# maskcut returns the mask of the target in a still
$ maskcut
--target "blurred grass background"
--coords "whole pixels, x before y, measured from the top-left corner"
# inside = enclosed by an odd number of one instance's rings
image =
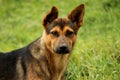
[[[83,3],[86,5],[86,9],[84,21],[84,24],[79,31],[77,43],[73,51],[73,52],[68,68],[66,72],[67,80],[120,80],[120,0],[73,0],[75,1],[69,0],[0,0],[0,50],[1,52],[14,50],[15,49],[25,46],[39,37],[42,33],[43,28],[42,27],[42,20],[46,14],[54,4],[59,10],[59,17],[66,17],[70,12],[73,9],[80,4]]]

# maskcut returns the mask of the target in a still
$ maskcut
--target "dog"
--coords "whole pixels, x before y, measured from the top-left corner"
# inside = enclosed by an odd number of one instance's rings
[[[51,9],[45,17],[44,16],[43,23],[43,28],[44,28],[42,36],[37,39],[28,45],[22,48],[5,53],[0,53],[0,80],[65,80],[64,74],[70,58],[71,53],[77,38],[77,34],[79,29],[82,25],[83,23],[83,19],[85,11],[85,7],[84,4],[81,4],[74,9],[71,12],[67,17],[68,18],[58,18],[58,10],[54,5]]]

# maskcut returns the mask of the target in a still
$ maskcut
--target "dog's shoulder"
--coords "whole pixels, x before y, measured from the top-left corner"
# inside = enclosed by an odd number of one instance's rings
[[[25,50],[23,48],[21,49],[14,50],[10,52],[1,52],[0,55],[0,64],[2,63],[6,64],[5,63],[11,62],[17,60],[17,58],[24,52],[21,50]]]
[[[23,57],[22,57],[25,52],[26,52],[26,47],[23,48],[19,48],[21,49],[14,50],[10,52],[7,52],[3,53],[5,52],[0,52],[0,80],[2,79],[3,80],[16,80],[16,77],[19,77],[14,75],[19,74],[21,74],[17,71],[20,71],[16,69],[20,68],[18,69],[23,69],[24,66],[23,65],[24,61],[23,63]]]

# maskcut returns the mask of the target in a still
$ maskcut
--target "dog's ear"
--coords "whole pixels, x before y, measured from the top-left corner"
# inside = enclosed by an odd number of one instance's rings
[[[72,11],[71,12],[68,16],[69,19],[74,23],[78,30],[83,23],[83,19],[85,10],[85,8],[84,4],[82,4],[77,7]]]
[[[58,9],[54,6],[53,6],[50,11],[45,17],[43,20],[43,25],[45,28],[54,20],[58,17]]]

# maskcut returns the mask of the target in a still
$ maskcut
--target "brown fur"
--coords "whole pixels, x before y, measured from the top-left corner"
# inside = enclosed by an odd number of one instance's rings
[[[71,52],[73,48],[76,41],[78,29],[79,29],[83,22],[84,8],[84,6],[85,5],[81,4],[72,11],[68,16],[68,18],[57,18],[58,16],[58,11],[56,7],[52,7],[50,12],[47,14],[43,20],[44,31],[43,32],[42,36],[33,42],[29,45],[21,49],[16,50],[8,53],[9,54],[0,54],[0,80],[63,80],[65,79],[64,76],[65,71],[70,58]],[[3,62],[4,60],[4,64]]]

